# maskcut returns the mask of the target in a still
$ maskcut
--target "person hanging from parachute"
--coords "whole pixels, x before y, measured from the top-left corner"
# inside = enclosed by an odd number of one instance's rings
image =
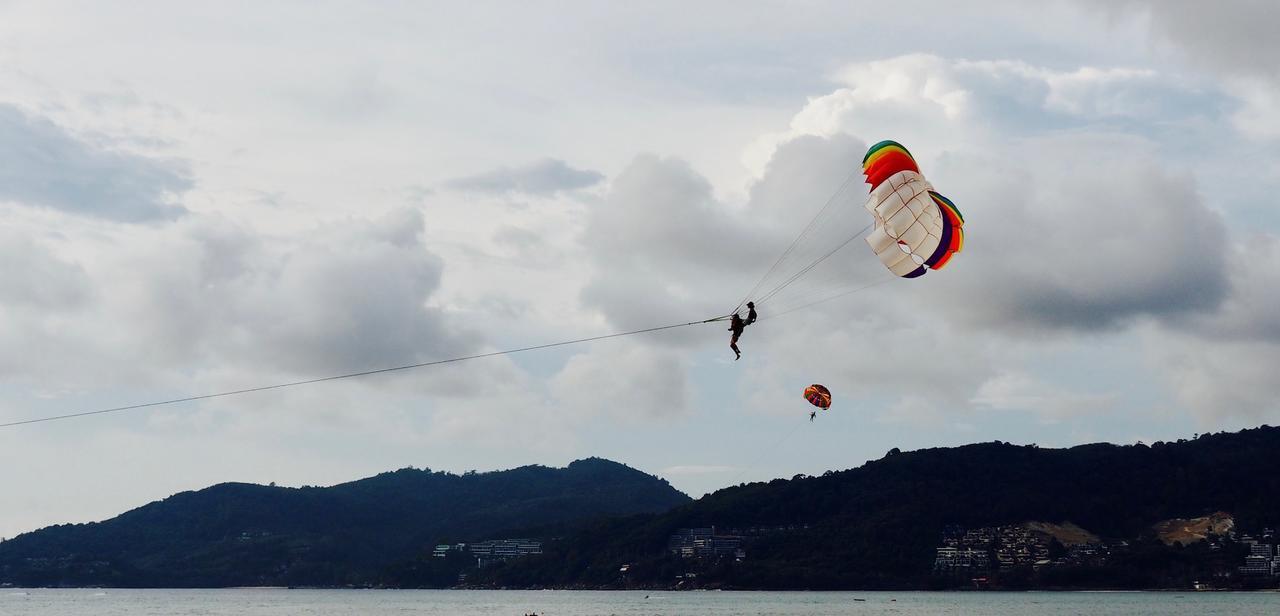
[[[793,263],[779,269],[780,264],[812,229],[825,227],[827,223],[817,224],[829,207],[836,202],[844,187],[833,196],[809,225],[747,295],[765,303],[870,228],[864,239],[881,262],[892,274],[904,278],[919,278],[929,271],[942,269],[963,249],[965,240],[965,220],[954,202],[934,190],[933,185],[926,180],[912,154],[897,141],[885,140],[870,147],[862,160],[862,171],[871,190],[864,207],[873,217],[872,223],[797,271]],[[748,313],[744,321],[735,309],[729,331],[733,332],[730,344],[737,360],[742,356],[737,344],[746,326],[756,323],[758,318],[754,301],[747,303]],[[775,270],[788,277],[781,283],[759,295],[754,294]],[[859,290],[850,291],[791,309],[772,312],[775,316]]]
[[[741,358],[741,353],[737,345],[737,343],[746,326],[744,320],[735,312],[731,317],[728,331],[732,332],[730,347],[735,353],[735,361]]]
[[[735,353],[735,361],[741,358],[741,354],[737,344],[738,340],[747,326],[752,324],[756,321],[758,317],[754,302],[747,302],[748,312],[747,318],[743,320],[736,311],[731,317],[729,331],[733,332],[730,343],[730,347]]]
[[[817,408],[823,410],[829,409],[832,403],[832,395],[829,389],[823,385],[819,384],[813,384],[804,389],[804,398]],[[811,410],[810,415],[810,422],[814,421],[818,410]]]

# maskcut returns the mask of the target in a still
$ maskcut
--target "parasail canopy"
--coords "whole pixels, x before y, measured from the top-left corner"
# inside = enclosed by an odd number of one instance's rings
[[[898,277],[912,278],[920,276],[930,269],[942,269],[963,247],[963,216],[950,200],[936,192],[920,171],[917,163],[906,148],[893,141],[883,141],[870,148],[863,162],[863,172],[873,189],[864,207],[873,215],[875,228],[865,239],[883,264]]]
[[[832,400],[832,395],[828,388],[820,384],[812,384],[805,389],[804,394],[805,399],[815,406],[821,409],[827,409],[831,406]]]

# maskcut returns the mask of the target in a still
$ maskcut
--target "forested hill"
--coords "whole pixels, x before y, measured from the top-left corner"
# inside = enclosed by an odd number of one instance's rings
[[[466,585],[520,587],[928,588],[970,584],[969,574],[942,579],[934,571],[934,555],[946,528],[978,529],[1037,522],[1062,525],[1119,547],[1104,563],[1001,570],[991,567],[992,584],[1005,587],[1182,588],[1194,580],[1232,581],[1248,550],[1231,540],[1170,546],[1159,540],[1152,526],[1176,518],[1229,517],[1243,533],[1280,525],[1280,428],[1265,427],[1185,441],[1124,446],[1095,444],[1059,450],[995,442],[889,454],[851,470],[730,487],[692,502],[661,480],[607,460],[583,460],[562,469],[535,467],[461,476],[407,469],[328,488],[281,488],[232,483],[180,494],[101,523],[52,527],[0,543],[0,584],[151,586],[312,585],[453,586],[466,573]],[[544,553],[501,562],[490,558],[481,569],[469,547],[436,559],[428,553],[434,544],[516,537],[542,539]],[[739,536],[744,553],[685,558],[669,551],[671,536],[682,529],[716,527],[715,534]]]
[[[1236,433],[1207,435],[1188,441],[1126,446],[1094,444],[1059,450],[997,442],[890,454],[853,470],[727,488],[665,514],[610,521],[553,544],[544,556],[517,560],[487,571],[475,581],[497,585],[606,586],[618,584],[668,586],[681,573],[697,572],[697,584],[744,588],[864,588],[923,587],[931,583],[934,554],[946,526],[989,527],[1035,521],[1072,522],[1102,537],[1127,539],[1135,546],[1145,546],[1133,578],[1121,570],[1093,578],[1083,585],[1151,587],[1200,573],[1152,538],[1151,525],[1170,518],[1190,518],[1220,511],[1232,513],[1238,528],[1259,530],[1280,523],[1280,428],[1263,427]],[[668,538],[680,528],[713,527],[727,534],[746,534],[751,527],[766,528],[763,535],[746,539],[746,558],[682,559],[667,552]],[[1242,561],[1219,562],[1219,570],[1232,573]],[[623,564],[629,565],[625,580],[618,574]]]
[[[53,526],[0,543],[0,583],[19,585],[75,585],[142,586],[337,585],[366,583],[385,565],[426,554],[437,541],[471,541],[502,537],[504,531],[542,525],[554,525],[601,516],[665,511],[690,500],[663,480],[607,460],[594,458],[573,462],[564,469],[528,466],[505,471],[457,475],[426,470],[404,469],[330,487],[289,488],[237,483],[220,484],[198,491],[181,493],[99,523]]]

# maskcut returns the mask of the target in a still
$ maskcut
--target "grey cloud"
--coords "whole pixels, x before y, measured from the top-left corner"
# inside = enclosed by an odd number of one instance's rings
[[[862,207],[867,193],[861,172],[861,159],[866,149],[864,141],[839,133],[829,138],[802,136],[780,145],[770,160],[761,179],[751,186],[745,216],[759,228],[765,230],[757,240],[765,255],[763,260],[742,264],[746,274],[759,277],[816,215],[817,223],[777,272],[768,276],[763,287],[767,288],[783,282],[793,273],[858,232],[870,219]],[[776,308],[786,304],[787,296],[816,282],[838,283],[861,279],[865,271],[859,271],[870,261],[849,257],[864,248],[860,240],[853,242],[798,280],[773,302]]]
[[[228,323],[217,324],[242,335],[223,336],[212,332],[214,349],[234,356],[307,374],[390,365],[451,356],[473,349],[478,340],[468,332],[455,332],[447,323],[443,312],[425,305],[439,285],[444,262],[422,243],[423,220],[417,210],[404,210],[373,221],[319,229],[308,240],[281,253],[258,255],[252,267],[227,284],[236,300]]]
[[[1280,4],[1267,0],[1233,0],[1221,2],[1200,2],[1193,0],[1132,0],[1117,2],[1095,2],[1087,3],[1111,17],[1133,18],[1148,31],[1151,45],[1156,48],[1171,51],[1218,82],[1221,92],[1215,97],[1229,101],[1217,107],[1235,110],[1230,118],[1232,126],[1243,135],[1252,139],[1271,140],[1280,137],[1280,120],[1274,112],[1280,97],[1280,40],[1274,35],[1280,24]],[[1199,149],[1205,140],[1216,137],[1200,136],[1190,147]]]
[[[1207,426],[1221,426],[1224,418],[1242,419],[1251,423],[1280,417],[1280,382],[1275,377],[1275,366],[1280,364],[1280,344],[1265,340],[1216,339],[1197,336],[1183,336],[1163,331],[1159,337],[1154,336],[1147,342],[1152,363],[1161,369],[1174,396]]]
[[[0,229],[0,263],[5,264],[0,270],[0,307],[12,309],[29,308],[44,314],[72,309],[85,303],[91,294],[90,281],[83,268],[77,264],[61,259],[45,246],[35,241],[31,237],[4,229]]]
[[[938,189],[953,199],[967,218],[965,250],[943,271],[932,275],[924,292],[953,319],[1003,330],[1103,331],[1123,326],[1142,316],[1173,320],[1216,310],[1228,293],[1227,234],[1222,218],[1204,205],[1191,178],[1170,173],[1145,159],[1142,142],[1104,138],[1070,137],[1035,141],[1024,151],[997,160],[949,156],[938,173],[951,179]]]
[[[799,231],[812,215],[816,214],[840,184],[852,174],[854,180],[850,190],[854,207],[861,208],[864,193],[860,170],[862,157],[868,145],[861,140],[845,134],[838,134],[831,137],[801,136],[781,145],[770,160],[761,179],[751,186],[748,206],[752,217],[778,229],[777,235],[782,236],[789,230]],[[847,202],[835,206],[845,206]]]
[[[495,245],[504,249],[508,256],[524,266],[557,269],[561,266],[564,255],[555,249],[545,237],[537,232],[526,228],[512,225],[503,225],[494,231],[492,240]]]
[[[84,309],[95,297],[91,279],[80,265],[63,259],[48,246],[32,237],[0,226],[0,291],[0,381],[23,375],[44,375],[76,363],[79,356],[73,352],[67,353],[62,343],[56,339],[67,337],[66,330],[85,317],[84,313],[73,313]]]
[[[1075,416],[1100,413],[1116,408],[1116,395],[1107,393],[1101,394],[1070,391],[1053,385],[1025,372],[1006,371],[986,381],[978,390],[971,403],[979,407],[999,411],[1027,412],[1038,415],[1044,423],[1054,423]]]
[[[503,225],[495,231],[493,239],[496,244],[509,247],[518,253],[528,253],[539,248],[544,242],[538,234],[527,229],[510,225]]]
[[[597,254],[615,263],[626,263],[642,267],[663,263],[676,263],[695,268],[708,267],[719,269],[737,266],[743,257],[752,253],[744,241],[750,233],[739,217],[715,199],[710,183],[682,160],[643,155],[634,160],[615,180],[605,201],[592,209],[589,215],[584,243]]]
[[[606,408],[616,419],[633,420],[643,417],[668,418],[685,415],[689,411],[691,396],[687,379],[688,366],[680,353],[635,346],[631,347],[595,347],[586,353],[574,356],[552,380],[551,390],[560,402],[560,406],[586,416],[599,414],[603,398],[610,401]]]
[[[1229,295],[1215,313],[1198,315],[1180,325],[1210,339],[1227,339],[1239,341],[1263,341],[1280,345],[1280,237],[1269,233],[1252,237],[1235,246],[1229,254],[1231,290]]]
[[[313,108],[334,117],[350,120],[362,120],[378,115],[391,107],[396,97],[397,93],[382,77],[376,67],[352,67],[345,76],[339,76],[341,80],[319,85],[315,92],[301,92],[299,98],[299,105],[305,108]]]
[[[755,164],[770,151],[766,144],[802,134],[829,136],[844,133],[877,140],[891,136],[918,150],[926,161],[943,151],[982,147],[978,143],[996,146],[1001,136],[1108,130],[1143,134],[1167,144],[1197,145],[1215,130],[1221,130],[1225,119],[1214,115],[1233,103],[1223,94],[1202,92],[1179,79],[1139,69],[1082,67],[1072,71],[1061,71],[1017,61],[975,61],[953,60],[926,54],[915,54],[849,65],[837,75],[845,87],[811,100],[791,121],[791,131],[760,140],[750,153]]]
[[[1232,269],[1230,294],[1217,310],[1211,313],[1192,315],[1148,335],[1152,362],[1162,369],[1176,398],[1210,425],[1220,425],[1223,417],[1255,421],[1280,417],[1280,382],[1274,378],[1275,366],[1280,364],[1280,248],[1280,237],[1268,234],[1250,238],[1235,247],[1230,254]]]
[[[1280,5],[1270,0],[1235,0],[1224,2],[1203,2],[1196,0],[1132,0],[1125,2],[1091,2],[1114,14],[1136,11],[1148,19],[1152,30],[1156,36],[1180,49],[1191,61],[1216,70],[1237,74],[1256,74],[1273,78],[1280,77],[1280,40],[1274,34],[1280,23]]]
[[[187,211],[173,202],[173,196],[191,188],[193,184],[182,165],[109,149],[81,140],[48,120],[29,115],[14,106],[0,104],[0,199],[33,206],[50,208],[74,214],[130,223],[170,220],[183,215]]]
[[[551,196],[558,193],[590,187],[600,183],[605,177],[597,171],[573,168],[561,160],[546,158],[530,164],[518,167],[502,167],[476,175],[454,179],[445,183],[445,187],[456,190],[495,194],[520,193],[538,196]]]
[[[1199,312],[1171,322],[1169,328],[1185,336],[1203,339],[1205,344],[1217,343],[1232,344],[1237,343],[1280,344],[1280,311],[1275,310],[1280,304],[1280,238],[1272,234],[1259,234],[1235,243],[1228,252],[1229,270],[1229,292],[1216,310]]]
[[[644,155],[634,160],[614,181],[602,201],[590,207],[583,242],[597,270],[583,291],[584,303],[601,310],[610,321],[621,327],[642,327],[670,320],[703,318],[726,312],[735,304],[774,247],[765,228],[750,225],[750,219],[715,200],[710,184],[684,161]]]
[[[176,224],[157,228],[125,229],[119,245],[99,262],[86,264],[84,277],[62,265],[58,272],[39,270],[50,278],[46,293],[54,293],[58,279],[77,284],[42,302],[66,302],[84,296],[91,302],[78,318],[54,328],[44,326],[47,310],[28,311],[0,323],[0,363],[67,388],[101,388],[102,382],[158,383],[199,374],[235,378],[232,387],[245,383],[305,376],[319,376],[447,358],[472,352],[483,342],[477,333],[459,324],[447,311],[429,305],[440,284],[444,262],[425,245],[421,213],[409,209],[371,220],[353,220],[321,226],[300,237],[269,237],[214,216],[189,216]],[[27,296],[27,287],[1,274],[0,303],[9,304],[6,291]],[[430,388],[442,383],[418,379],[419,387]],[[35,357],[27,357],[30,348],[43,350]],[[82,371],[80,363],[98,367]]]

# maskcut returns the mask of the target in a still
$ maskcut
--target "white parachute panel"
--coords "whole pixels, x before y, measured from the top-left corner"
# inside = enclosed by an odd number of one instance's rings
[[[885,266],[896,275],[903,276],[915,271],[939,246],[943,232],[942,214],[929,195],[932,187],[923,177],[912,171],[901,171],[891,176],[872,191],[865,207],[875,217],[875,230],[865,239]]]

